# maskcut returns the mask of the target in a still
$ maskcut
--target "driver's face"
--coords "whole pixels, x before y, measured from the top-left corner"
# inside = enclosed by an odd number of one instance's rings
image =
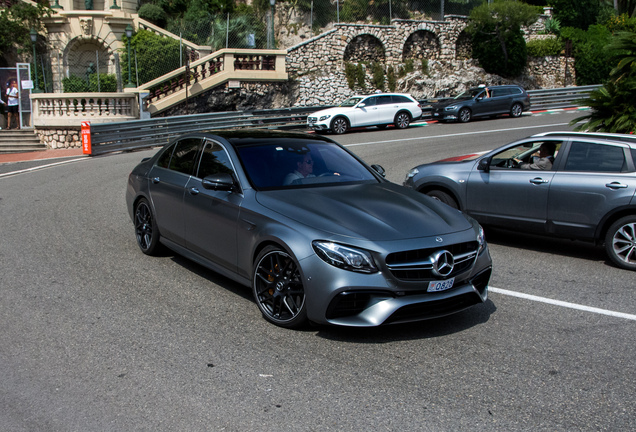
[[[312,155],[307,154],[303,156],[303,160],[299,163],[298,171],[305,177],[313,172],[313,160],[311,156]]]

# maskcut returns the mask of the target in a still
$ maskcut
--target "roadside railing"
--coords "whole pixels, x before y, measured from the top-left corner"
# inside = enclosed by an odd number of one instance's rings
[[[307,116],[316,111],[331,107],[329,106],[314,106],[264,110],[214,113],[169,117],[146,120],[135,120],[115,123],[91,124],[90,130],[91,142],[91,151],[87,154],[96,155],[117,151],[125,151],[164,145],[176,137],[184,133],[208,130],[236,128],[305,129]],[[600,86],[587,86],[558,89],[529,91],[531,99],[531,110],[537,110],[576,107],[575,102],[582,99],[592,90]],[[430,112],[425,111],[422,117],[426,120],[430,118]],[[426,99],[419,102],[425,105]]]

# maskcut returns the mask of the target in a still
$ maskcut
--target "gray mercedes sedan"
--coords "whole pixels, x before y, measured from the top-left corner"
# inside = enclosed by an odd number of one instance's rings
[[[254,130],[234,130],[191,134],[180,137],[134,168],[129,177],[126,198],[138,245],[143,253],[153,255],[165,247],[252,289],[254,299],[265,319],[279,326],[295,328],[309,322],[358,327],[415,321],[448,315],[486,301],[491,270],[491,259],[482,229],[475,220],[429,197],[385,180],[381,166],[369,166],[343,147],[328,138],[312,134]]]

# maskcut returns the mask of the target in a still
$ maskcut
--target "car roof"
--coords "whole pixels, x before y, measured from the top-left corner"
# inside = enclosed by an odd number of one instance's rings
[[[631,144],[632,146],[636,147],[636,135],[612,133],[588,132],[555,131],[551,131],[549,132],[545,132],[533,135],[533,137],[552,137],[556,136],[565,137],[573,137],[597,139],[615,141]]]
[[[282,141],[307,141],[331,143],[335,143],[334,141],[326,137],[320,135],[301,132],[293,132],[263,129],[220,129],[218,130],[210,130],[184,135],[178,138],[185,138],[189,136],[209,138],[217,140],[221,139],[226,141],[236,147],[247,146],[256,144],[263,145],[279,143]]]

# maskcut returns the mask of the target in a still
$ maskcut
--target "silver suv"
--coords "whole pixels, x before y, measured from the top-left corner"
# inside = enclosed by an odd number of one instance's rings
[[[604,245],[608,256],[618,267],[636,271],[636,137],[631,135],[569,132],[549,132],[532,136],[506,145],[487,153],[468,155],[418,166],[408,173],[404,185],[417,190],[463,211],[478,220],[481,224],[528,232],[595,242]],[[550,164],[544,165],[536,162],[537,153],[544,142],[546,147],[556,149]]]

